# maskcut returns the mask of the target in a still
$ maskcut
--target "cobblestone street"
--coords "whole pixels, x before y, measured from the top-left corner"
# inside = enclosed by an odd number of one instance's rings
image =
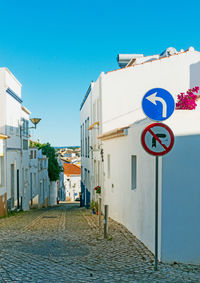
[[[200,266],[177,264],[170,265],[166,264],[159,264],[159,271],[154,272],[153,267],[153,256],[137,239],[122,226],[113,221],[109,220],[109,236],[107,240],[103,239],[103,230],[100,231],[98,227],[98,217],[91,214],[91,211],[84,208],[80,208],[78,204],[60,204],[59,206],[47,209],[33,210],[28,212],[16,214],[15,216],[0,219],[0,282],[107,282],[200,282]]]

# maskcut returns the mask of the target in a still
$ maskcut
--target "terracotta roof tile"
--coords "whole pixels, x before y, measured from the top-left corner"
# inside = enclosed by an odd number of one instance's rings
[[[71,175],[81,175],[81,168],[73,164],[69,163],[70,164],[64,163],[63,168],[64,166],[64,174],[68,176]]]

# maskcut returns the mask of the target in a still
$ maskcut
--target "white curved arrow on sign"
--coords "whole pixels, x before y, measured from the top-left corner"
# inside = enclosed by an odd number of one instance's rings
[[[163,109],[162,117],[165,118],[167,117],[167,105],[164,99],[160,97],[155,96],[157,95],[157,92],[156,92],[152,94],[145,98],[154,104],[157,105],[156,101],[158,101],[162,103]]]

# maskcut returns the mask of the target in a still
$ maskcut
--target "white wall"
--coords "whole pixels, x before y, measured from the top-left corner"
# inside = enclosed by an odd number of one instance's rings
[[[124,225],[152,251],[154,251],[154,217],[155,167],[154,158],[146,153],[141,146],[140,137],[142,131],[150,121],[146,120],[145,121],[136,123],[129,129],[127,137],[110,140],[103,142],[104,156],[104,176],[101,175],[101,182],[104,183],[103,190],[104,204],[109,204],[109,213],[111,217]],[[102,110],[100,121],[101,133],[132,124],[145,118],[141,108],[142,99],[145,93],[152,88],[160,87],[166,89],[173,95],[175,99],[180,92],[186,92],[189,88],[199,85],[200,61],[200,53],[196,51],[188,51],[183,53],[143,64],[102,74],[99,78],[93,85],[93,94],[95,100],[95,87],[100,89],[101,97],[100,95]],[[173,151],[169,155],[169,159],[164,157],[164,164],[160,157],[159,168],[160,173],[159,181],[159,257],[166,261],[169,260],[192,262],[198,262],[199,258],[196,253],[200,251],[198,247],[194,252],[195,247],[198,243],[199,235],[199,228],[191,228],[191,222],[180,229],[174,226],[178,223],[184,223],[178,210],[177,216],[171,221],[170,201],[174,196],[172,208],[176,214],[175,204],[179,205],[179,211],[186,210],[183,214],[183,218],[189,221],[188,210],[190,211],[189,216],[194,215],[194,227],[199,219],[199,212],[197,208],[200,204],[195,199],[193,209],[191,209],[192,199],[190,199],[190,203],[186,205],[186,197],[188,194],[188,181],[182,180],[178,187],[184,190],[180,201],[180,192],[177,190],[175,195],[170,191],[166,183],[169,179],[172,183],[172,170],[168,167],[176,168],[180,167],[184,169],[187,167],[191,175],[191,165],[196,175],[192,188],[194,200],[197,189],[198,163],[199,157],[194,148],[191,155],[193,159],[187,159],[180,156],[184,150],[183,141],[188,139],[177,137],[177,144],[180,145],[178,151],[174,150],[174,157],[170,160],[170,155]],[[193,117],[186,118],[181,112],[176,112],[173,117],[166,122],[170,125],[176,136],[196,135],[200,135],[199,126],[199,117],[198,110],[187,113],[193,113]],[[178,257],[178,249],[173,251],[171,243],[171,228],[176,231],[175,245],[180,240],[176,247],[183,248],[183,242],[180,238],[184,239],[183,232],[194,241],[191,251],[189,247],[191,243],[188,239],[188,246]],[[137,155],[138,168],[137,177],[137,187],[134,191],[130,189],[130,175],[131,155]],[[111,155],[111,176],[108,180],[107,171],[107,154]],[[187,144],[198,144],[198,137],[190,136]],[[180,172],[174,176],[176,182],[180,181]],[[165,225],[169,227],[169,221],[171,226],[166,234]],[[99,88],[98,86],[100,77],[101,81]],[[195,235],[190,234],[195,230]],[[100,159],[94,155],[94,159]],[[95,165],[91,163],[93,170]],[[93,143],[96,143],[95,137]],[[162,171],[164,175],[162,180]],[[163,191],[160,190],[163,185]]]
[[[152,88],[159,87],[166,89],[175,97],[181,92],[186,92],[188,88],[193,87],[199,83],[200,61],[200,52],[194,51],[187,51],[187,52],[165,58],[158,60],[127,68],[109,72],[102,76],[102,113],[103,133],[113,129],[129,125],[135,121],[145,118],[141,108],[142,99],[145,93]]]
[[[57,183],[56,181],[52,181],[51,183],[50,181],[50,192],[49,205],[52,206],[57,204]]]
[[[85,122],[88,118],[89,116],[89,123],[88,128],[92,123],[91,124],[92,119],[91,112],[92,92],[92,88],[91,86],[91,90],[80,112],[80,125],[84,125],[83,145],[84,150],[82,150],[81,159],[81,167],[82,183],[84,183],[85,189],[87,186],[88,191],[91,192],[91,189],[90,182],[87,181],[85,177],[85,169],[89,170],[91,175],[92,169],[91,159],[87,157],[86,158],[85,149]],[[86,192],[86,188],[85,191],[83,193],[82,198],[85,199],[85,204],[86,206],[86,198],[85,198]],[[90,130],[89,132],[86,126],[87,131],[89,134],[90,146],[91,144],[91,135]]]
[[[64,175],[64,181],[66,194],[66,198],[69,197],[71,198],[71,201],[74,201],[78,196],[79,198],[79,193],[81,192],[81,188],[80,184],[81,180],[81,176],[79,175],[75,176],[68,176]]]
[[[31,151],[35,152],[36,150],[36,159],[35,156],[34,152],[33,154],[33,158],[29,160],[30,175],[30,177],[32,173],[32,194],[33,206],[35,206],[37,207],[39,203],[39,168],[38,153],[38,149],[36,148],[29,148],[29,156],[31,156]],[[31,198],[31,195],[30,196]]]
[[[21,119],[22,112],[21,107],[21,103],[20,103],[6,92],[6,89],[9,88],[13,91],[21,98],[21,85],[7,68],[0,68],[0,76],[2,96],[4,97],[4,120],[3,118],[4,127],[2,127],[7,135],[11,137],[6,140],[6,172],[7,194],[7,199],[11,198],[11,164],[14,164],[14,171],[15,175],[14,186],[15,186],[14,191],[14,197],[15,205],[16,207],[17,195],[17,170],[19,170],[19,196],[20,200],[23,195],[22,180],[22,162],[21,147],[21,143],[19,123]],[[28,191],[28,183],[24,180],[27,187],[26,191]]]
[[[200,217],[200,193],[199,189],[200,153],[199,149],[200,137],[200,111],[199,109],[192,111],[176,110],[171,118],[165,122],[173,131],[175,135],[175,144],[170,153],[163,157],[159,157],[159,259],[165,262],[171,262],[200,263],[200,247],[199,243],[200,235],[200,226],[198,225]],[[105,172],[105,189],[104,193],[105,203],[109,205],[109,213],[110,217],[124,225],[154,253],[154,249],[155,185],[155,158],[146,153],[141,144],[141,134],[144,128],[149,124],[149,120],[147,119],[136,123],[128,129],[128,136],[113,139],[103,142],[105,158],[104,168]],[[131,155],[137,155],[137,189],[131,190]],[[109,179],[107,173],[107,154],[110,154],[111,160],[111,174]]]
[[[0,164],[1,173],[5,174],[3,176],[4,183],[3,181],[2,187],[1,185],[0,187],[0,196],[4,195],[6,192],[6,163],[5,148],[5,140],[0,138],[0,156],[4,159],[3,170],[1,167],[2,164]]]
[[[38,165],[39,169],[38,173],[39,177],[39,206],[41,206],[45,205],[45,201],[48,197],[49,199],[49,186],[48,167],[48,158],[44,155],[42,153],[42,149],[38,150]],[[54,204],[54,202],[52,195],[51,197],[50,195],[51,201],[52,203],[52,200]],[[57,202],[57,191],[56,193],[56,197],[55,202]],[[56,187],[57,189],[57,186]],[[54,193],[53,194],[54,196]]]
[[[154,251],[154,216],[155,206],[154,202],[155,190],[155,162],[154,158],[145,152],[141,145],[140,139],[142,131],[150,122],[146,121],[133,125],[128,132],[128,136],[117,138],[103,142],[104,150],[104,159],[105,157],[104,166],[105,173],[104,194],[104,202],[109,205],[109,216],[124,225],[139,239],[152,251]],[[137,161],[137,182],[136,189],[132,190],[131,187],[131,155],[136,155]],[[108,178],[107,171],[107,155],[110,154],[110,179]]]
[[[175,140],[175,144],[171,152],[163,158],[162,177],[163,190],[162,197],[162,260],[171,262],[172,261],[191,263],[200,263],[200,224],[200,185],[199,181],[200,163],[200,151],[199,147],[200,143],[200,115],[199,102],[198,105],[198,109],[193,111],[185,110],[177,110],[171,118],[167,122],[176,135]]]

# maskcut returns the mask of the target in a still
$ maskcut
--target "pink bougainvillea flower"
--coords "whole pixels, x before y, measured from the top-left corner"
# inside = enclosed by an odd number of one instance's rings
[[[197,105],[196,102],[196,101],[199,97],[194,93],[198,93],[199,89],[199,86],[197,86],[193,88],[188,90],[185,95],[183,92],[178,95],[177,96],[178,100],[176,104],[176,109],[180,109],[191,110],[195,109]]]

